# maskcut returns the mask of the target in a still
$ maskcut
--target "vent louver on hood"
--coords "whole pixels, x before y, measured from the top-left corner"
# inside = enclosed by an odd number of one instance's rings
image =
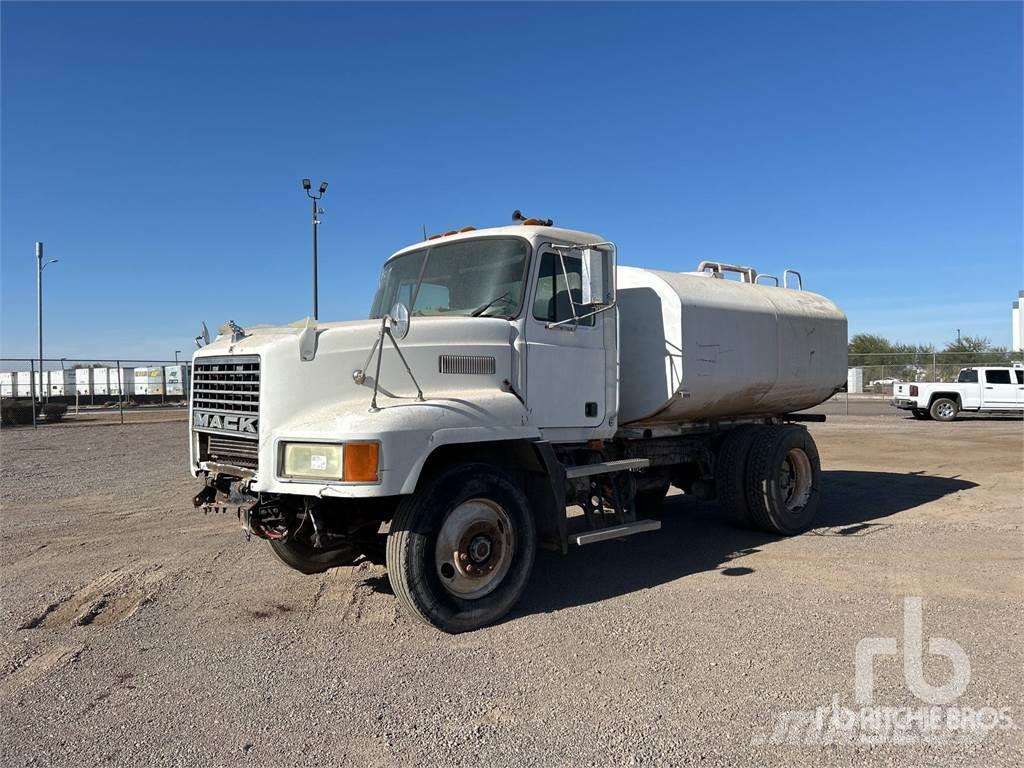
[[[496,361],[494,357],[488,356],[453,355],[440,355],[439,360],[439,372],[443,374],[465,374],[494,375],[496,371]]]

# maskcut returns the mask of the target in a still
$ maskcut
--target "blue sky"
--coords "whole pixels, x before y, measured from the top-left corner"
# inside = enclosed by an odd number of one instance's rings
[[[514,208],[616,240],[623,263],[686,271],[704,258],[752,264],[765,272],[802,269],[807,287],[834,298],[849,314],[851,333],[869,330],[906,341],[943,343],[960,330],[1010,344],[1009,306],[1022,286],[1022,6],[1016,3],[826,4],[522,4],[38,4],[2,4],[2,301],[0,345],[5,356],[32,354],[35,347],[35,240],[61,263],[46,270],[46,355],[168,357],[189,347],[200,322],[289,322],[310,313],[309,209],[299,179],[329,180],[321,234],[321,319],[365,317],[383,258],[429,231],[507,223]]]

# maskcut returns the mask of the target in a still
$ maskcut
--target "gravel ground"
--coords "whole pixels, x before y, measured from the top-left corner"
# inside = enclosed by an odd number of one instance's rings
[[[1020,419],[976,419],[947,424],[914,421],[890,410],[879,416],[836,416],[810,427],[820,447],[825,470],[819,529],[789,540],[729,528],[719,521],[716,506],[676,494],[667,501],[664,531],[578,549],[565,556],[541,553],[524,601],[503,624],[474,633],[446,637],[398,612],[383,569],[366,564],[306,578],[275,561],[264,542],[245,543],[232,516],[201,516],[189,504],[198,483],[187,476],[184,422],[4,431],[2,435],[2,606],[0,610],[0,764],[35,765],[543,765],[701,764],[706,765],[1020,765],[1024,760],[1022,689],[1022,427]],[[970,663],[970,685],[949,707],[1000,708],[1018,727],[940,733],[938,744],[846,744],[836,729],[786,731],[787,714],[854,705],[854,649],[862,637],[894,636],[903,648],[903,597],[923,597],[924,638],[945,637],[961,645]],[[919,708],[898,655],[875,661],[874,705]],[[925,653],[924,677],[935,686],[950,678],[950,664]]]

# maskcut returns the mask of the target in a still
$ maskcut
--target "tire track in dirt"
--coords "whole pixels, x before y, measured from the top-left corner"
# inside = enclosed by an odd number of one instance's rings
[[[86,646],[81,643],[75,644],[62,644],[43,652],[15,662],[9,666],[7,673],[0,680],[0,696],[14,696],[27,688],[49,672],[56,669],[76,662]]]
[[[125,620],[151,601],[163,576],[161,564],[150,564],[134,571],[117,568],[103,574],[71,593],[49,604],[21,624],[18,630],[33,630],[46,627],[71,626],[110,626]]]
[[[334,569],[320,576],[320,584],[310,599],[307,611],[311,618],[326,617],[328,621],[337,621],[343,624],[356,625],[394,626],[398,620],[398,610],[383,567],[365,561],[353,566]]]

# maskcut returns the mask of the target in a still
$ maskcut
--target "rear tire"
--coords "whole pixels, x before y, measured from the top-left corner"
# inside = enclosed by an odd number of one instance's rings
[[[273,552],[281,562],[293,569],[308,575],[312,575],[322,573],[332,568],[351,565],[362,555],[355,547],[349,546],[327,550],[316,549],[309,545],[297,540],[278,541],[270,540],[270,545]]]
[[[536,547],[535,526],[524,491],[509,475],[493,466],[479,463],[449,468],[400,503],[392,521],[386,552],[388,576],[398,601],[415,617],[447,633],[471,631],[496,622],[512,608],[523,592],[532,569]]]
[[[716,463],[715,482],[720,512],[723,518],[732,525],[747,528],[753,526],[745,492],[746,466],[750,448],[755,438],[765,427],[761,425],[745,425],[733,429],[727,434],[719,451]]]
[[[938,398],[931,404],[930,411],[931,417],[936,420],[946,422],[950,422],[955,420],[959,409],[957,404],[953,399],[942,397],[944,398]]]
[[[758,527],[767,532],[794,536],[810,528],[815,516],[819,496],[820,476],[820,459],[815,443],[807,430],[801,427],[787,425],[760,429],[751,446],[746,468],[746,482],[747,502],[752,519]]]

